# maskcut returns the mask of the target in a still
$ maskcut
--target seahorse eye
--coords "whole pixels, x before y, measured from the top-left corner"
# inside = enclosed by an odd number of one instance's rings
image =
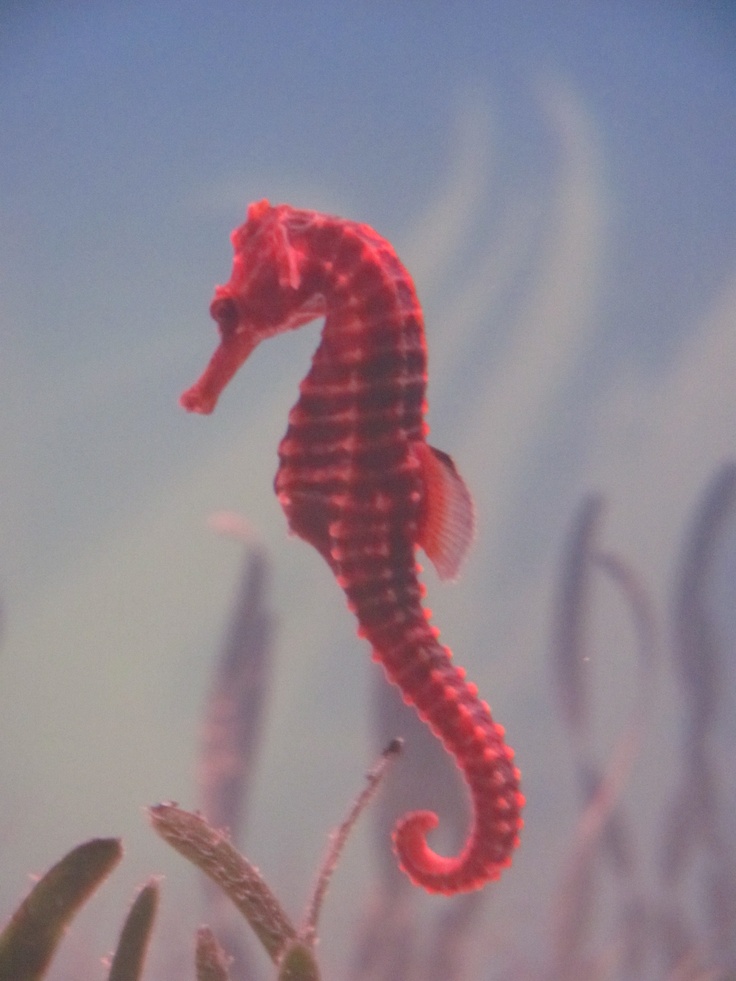
[[[217,297],[212,302],[210,306],[210,315],[217,323],[223,337],[227,336],[235,332],[238,322],[238,310],[235,301],[230,297]]]

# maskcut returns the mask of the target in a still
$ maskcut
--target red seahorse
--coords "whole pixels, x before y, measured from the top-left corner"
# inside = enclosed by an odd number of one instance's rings
[[[518,772],[500,726],[439,639],[424,610],[415,552],[420,545],[444,578],[455,576],[473,535],[472,500],[450,457],[426,444],[426,350],[422,313],[411,278],[390,244],[366,225],[263,200],[249,206],[246,222],[233,233],[234,261],[230,282],[216,288],[210,311],[222,339],[200,380],[181,396],[181,404],[190,411],[211,413],[223,388],[262,339],[325,316],[321,339],[281,443],[275,489],[292,531],[314,545],[328,562],[359,621],[359,633],[370,642],[376,660],[451,753],[466,778],[474,808],[472,832],[459,856],[443,857],[430,850],[425,837],[439,819],[427,810],[405,816],[395,828],[394,843],[401,866],[413,881],[430,891],[450,894],[479,888],[509,865],[522,823]]]

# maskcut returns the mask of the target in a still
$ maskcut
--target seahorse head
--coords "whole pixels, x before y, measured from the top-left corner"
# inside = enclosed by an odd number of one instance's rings
[[[209,313],[217,323],[221,342],[200,379],[181,396],[180,402],[187,410],[207,414],[213,410],[222,390],[258,344],[265,338],[303,325],[324,313],[324,301],[314,275],[310,275],[304,232],[308,225],[308,213],[296,210],[287,205],[272,206],[265,199],[249,205],[246,222],[234,231],[231,237],[234,250],[233,268],[229,282],[216,287]]]

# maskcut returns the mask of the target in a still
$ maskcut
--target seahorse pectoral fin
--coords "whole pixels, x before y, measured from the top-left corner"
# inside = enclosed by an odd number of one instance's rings
[[[449,455],[423,442],[413,444],[412,449],[419,463],[424,490],[424,496],[417,543],[421,546],[435,567],[441,579],[456,579],[474,537],[475,525],[475,515],[472,496]]]

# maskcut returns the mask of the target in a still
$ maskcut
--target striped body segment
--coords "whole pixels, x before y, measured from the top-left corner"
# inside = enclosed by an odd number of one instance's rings
[[[411,279],[390,245],[366,225],[263,201],[250,206],[246,223],[233,233],[235,257],[231,282],[217,288],[210,310],[219,327],[222,340],[200,380],[181,397],[183,406],[192,411],[211,412],[223,388],[260,340],[325,315],[321,339],[281,443],[275,488],[291,529],[318,549],[333,570],[376,660],[443,743],[466,777],[473,804],[473,826],[461,855],[445,859],[426,844],[426,833],[438,823],[433,812],[414,812],[400,820],[393,838],[400,865],[413,881],[431,891],[451,894],[481,887],[509,865],[522,823],[518,772],[499,725],[429,623],[423,605],[415,553],[422,546],[444,578],[455,575],[472,537],[472,502],[450,458],[426,444],[425,404],[427,361],[422,312]]]

